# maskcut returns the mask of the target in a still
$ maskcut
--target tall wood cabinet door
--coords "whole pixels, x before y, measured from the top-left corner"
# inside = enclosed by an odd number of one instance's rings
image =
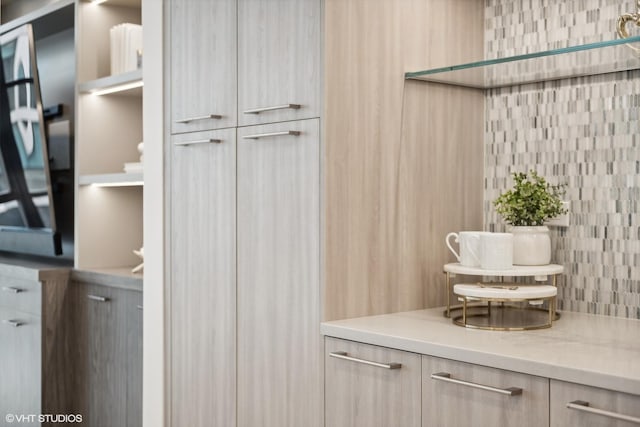
[[[88,340],[87,393],[87,423],[93,427],[111,427],[115,425],[126,425],[127,367],[127,348],[126,313],[123,296],[118,289],[99,285],[85,284],[83,292],[87,307],[86,327]]]
[[[121,291],[126,293],[125,305],[127,328],[127,352],[128,356],[127,373],[127,397],[126,418],[128,427],[142,427],[142,395],[143,347],[143,310],[142,302],[143,296],[141,292],[131,291]]]
[[[10,415],[41,414],[41,321],[40,317],[6,308],[0,307],[0,406],[1,426],[5,421],[5,416]],[[31,423],[24,421],[18,425],[40,426],[40,423]]]
[[[635,395],[554,380],[551,380],[550,391],[551,401],[550,423],[552,427],[578,426],[593,427],[630,427],[640,425],[640,394]]]
[[[170,47],[169,58],[171,83],[170,87],[171,127],[172,133],[187,132],[232,127],[237,125],[236,113],[237,109],[237,45],[236,41],[237,21],[237,7],[236,0],[172,0],[169,4],[170,11],[169,15]]]
[[[238,427],[304,427],[323,426],[322,343],[319,327],[319,120],[305,120],[274,125],[243,128],[238,130],[238,349]]]
[[[421,423],[421,356],[417,354],[327,337],[325,339],[326,425],[333,427],[419,427]]]
[[[422,390],[423,408],[423,427],[507,426],[528,427],[549,427],[549,380],[545,378],[455,361],[427,356],[423,356],[423,386]]]
[[[321,15],[320,0],[238,0],[238,121],[241,126],[248,125],[320,117],[320,33]]]
[[[216,131],[181,135],[172,137],[171,208],[171,229],[170,340],[170,426],[210,427],[235,426],[236,306],[236,247],[235,243],[236,193],[236,155],[235,128]]]

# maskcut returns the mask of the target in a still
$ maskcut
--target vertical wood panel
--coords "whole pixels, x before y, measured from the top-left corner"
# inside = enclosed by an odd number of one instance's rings
[[[478,59],[482,56],[483,3],[475,0],[349,0],[325,0],[324,160],[325,168],[325,296],[324,319],[329,320],[421,308],[444,304],[442,265],[450,260],[444,245],[446,232],[480,228],[482,223],[483,135],[483,96],[477,91],[404,81],[404,72]]]

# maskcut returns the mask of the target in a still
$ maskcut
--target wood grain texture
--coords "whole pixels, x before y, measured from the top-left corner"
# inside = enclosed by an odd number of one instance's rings
[[[172,81],[170,86],[171,124],[172,133],[196,131],[237,126],[237,0],[177,0],[171,2],[169,7],[170,33],[169,71]],[[206,116],[213,114],[221,115],[222,119],[212,119],[198,120],[187,123],[176,123],[182,119]]]
[[[143,295],[141,292],[129,291],[119,291],[126,293],[125,306],[126,320],[128,324],[127,331],[127,383],[126,406],[126,425],[133,427],[142,427],[143,423],[142,415],[143,381]]]
[[[598,415],[590,414],[567,408],[566,404],[573,401],[580,400],[588,402],[590,407],[634,417],[640,418],[640,389],[637,395],[622,393],[560,381],[551,380],[550,391],[550,427],[580,426],[597,427],[629,427],[637,425],[626,421],[622,421]]]
[[[423,426],[461,427],[468,426],[498,426],[549,427],[549,382],[547,378],[539,377],[428,356],[423,356],[422,375]],[[522,396],[508,396],[489,391],[472,388],[457,384],[444,383],[430,378],[430,374],[443,372],[450,373],[452,378],[500,388],[518,387],[523,389]]]
[[[318,427],[323,426],[322,341],[319,330],[320,308],[319,269],[319,120],[304,120],[271,125],[242,128],[238,130],[238,315],[238,427]],[[288,135],[255,139],[243,139],[246,135],[288,131],[301,131],[299,136]]]
[[[404,72],[479,59],[483,51],[483,4],[474,0],[349,0],[326,0],[324,32],[324,86],[323,137],[325,239],[324,243],[325,299],[323,319],[330,320],[422,308],[445,304],[442,264],[452,261],[444,244],[447,232],[482,228],[483,154],[483,94],[477,91],[404,80]],[[453,36],[455,31],[464,31],[464,37]]]
[[[326,425],[334,427],[421,427],[421,355],[326,337],[325,341],[326,413]],[[390,370],[329,357],[329,352],[347,352],[349,356],[381,363],[402,363],[401,369]]]
[[[235,128],[216,131],[175,135],[172,139],[173,143],[210,138],[223,140],[218,144],[213,143],[187,146],[172,147],[171,210],[171,236],[170,331],[170,426],[235,426],[236,319],[236,157]]]
[[[321,0],[238,0],[238,121],[241,126],[318,117],[320,116],[320,66],[321,62],[320,47]],[[244,114],[245,110],[281,105],[290,103],[302,105],[300,109],[287,109],[271,111],[258,114]]]

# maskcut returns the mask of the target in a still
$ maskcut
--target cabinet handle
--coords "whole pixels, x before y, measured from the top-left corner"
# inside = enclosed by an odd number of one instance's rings
[[[184,146],[200,144],[215,143],[221,143],[222,141],[223,140],[210,138],[208,139],[194,140],[174,143],[175,146]]]
[[[618,413],[590,407],[589,402],[578,400],[567,403],[567,408],[581,411],[603,416],[615,419],[629,422],[637,424],[640,424],[640,418]]]
[[[439,373],[431,374],[431,379],[441,381],[462,385],[483,390],[493,392],[510,396],[521,395],[523,391],[522,388],[513,387],[507,388],[499,388],[465,381],[451,378],[451,373],[441,372]]]
[[[17,293],[15,294],[19,293],[24,292],[24,290],[20,288],[12,287],[3,287],[2,290],[6,292]]]
[[[211,119],[221,119],[222,117],[221,115],[211,114],[208,115],[193,117],[176,120],[174,121],[177,123],[188,123],[193,121],[197,121]]]
[[[95,295],[88,294],[87,297],[90,300],[101,302],[109,302],[110,300],[109,298]]]
[[[348,352],[343,352],[330,352],[329,356],[339,359],[346,360],[367,365],[387,369],[400,369],[402,365],[399,363],[380,363],[362,359],[352,357],[348,356]]]
[[[138,305],[135,307],[139,310],[143,310],[143,306],[142,305]]]
[[[14,327],[19,327],[23,325],[24,325],[24,323],[19,321],[13,320],[3,320],[3,323],[7,324]]]
[[[284,105],[279,105],[275,106],[259,108],[247,110],[244,111],[244,114],[259,114],[262,112],[284,109],[300,109],[302,105],[298,104],[282,104]]]
[[[256,139],[268,137],[285,136],[290,135],[294,136],[298,136],[302,133],[299,131],[285,131],[281,132],[276,132],[270,133],[256,134],[243,136],[244,139]]]

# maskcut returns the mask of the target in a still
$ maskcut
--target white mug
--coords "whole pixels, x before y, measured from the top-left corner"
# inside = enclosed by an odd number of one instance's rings
[[[513,235],[510,233],[483,233],[480,237],[480,268],[490,270],[504,270],[513,268]]]
[[[446,244],[450,251],[455,255],[457,260],[462,266],[473,267],[479,267],[481,257],[480,236],[486,232],[468,231],[463,231],[458,233],[453,232],[448,234],[445,239]],[[459,244],[460,253],[458,254],[453,248],[450,242],[450,237],[455,237],[455,242]]]

